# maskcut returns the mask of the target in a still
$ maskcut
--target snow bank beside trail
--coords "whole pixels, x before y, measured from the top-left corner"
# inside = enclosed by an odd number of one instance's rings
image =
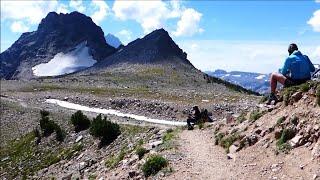
[[[79,70],[89,67],[90,67],[97,62],[95,61],[91,55],[89,55],[89,48],[87,47],[85,42],[82,42],[72,51],[65,54],[63,53],[59,53],[55,55],[53,59],[51,59],[48,63],[44,63],[37,65],[32,68],[33,74],[36,76],[54,76],[72,73]]]
[[[108,114],[115,115],[121,117],[127,117],[135,119],[141,121],[143,121],[151,123],[162,124],[167,125],[182,126],[186,125],[186,122],[168,121],[169,120],[154,119],[143,116],[126,113],[121,113],[121,112],[116,110],[110,109],[93,108],[77,104],[59,100],[55,99],[47,99],[46,101],[47,103],[56,104],[59,106],[64,107],[70,109],[79,110],[84,111],[104,114]]]

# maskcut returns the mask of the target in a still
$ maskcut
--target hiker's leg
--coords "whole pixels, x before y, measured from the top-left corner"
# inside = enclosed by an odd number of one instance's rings
[[[193,124],[192,126],[191,122],[194,123],[194,119],[192,118],[188,118],[187,121],[187,125],[189,130],[192,130],[193,128]]]
[[[286,77],[279,73],[272,73],[270,79],[270,81],[271,93],[275,93],[277,85],[277,81],[278,82],[284,85],[286,80]]]

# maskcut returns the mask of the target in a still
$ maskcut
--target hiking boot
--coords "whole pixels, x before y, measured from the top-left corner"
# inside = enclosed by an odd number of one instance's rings
[[[194,128],[191,124],[189,127],[188,125],[188,130],[193,130]]]
[[[273,104],[274,106],[278,101],[278,100],[275,94],[273,93],[272,92],[269,96],[268,101],[266,104],[269,105]],[[272,103],[273,102],[275,103]]]

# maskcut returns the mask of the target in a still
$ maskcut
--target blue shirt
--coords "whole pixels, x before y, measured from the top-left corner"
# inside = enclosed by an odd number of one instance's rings
[[[285,63],[282,69],[281,68],[281,73],[285,76],[295,80],[310,79],[311,79],[311,72],[315,72],[315,68],[308,57],[309,56],[304,55],[299,51],[294,51],[285,61]]]

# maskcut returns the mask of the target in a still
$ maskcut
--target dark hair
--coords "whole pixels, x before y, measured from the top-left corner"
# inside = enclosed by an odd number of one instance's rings
[[[298,50],[298,46],[294,43],[291,43],[288,48],[289,55],[291,55],[294,51]]]

